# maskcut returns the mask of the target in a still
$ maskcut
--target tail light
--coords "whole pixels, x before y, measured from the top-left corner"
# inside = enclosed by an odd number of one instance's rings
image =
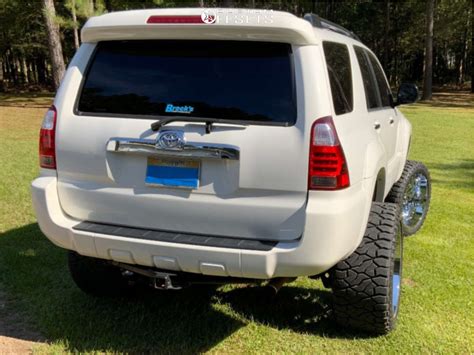
[[[40,132],[39,147],[40,168],[56,169],[55,139],[55,134],[57,114],[55,106],[51,106],[49,110],[46,113],[43,120]]]
[[[348,187],[350,183],[346,159],[335,128],[333,121],[331,117],[324,117],[315,121],[312,128],[311,135],[309,164],[308,187],[311,190],[336,190]]]

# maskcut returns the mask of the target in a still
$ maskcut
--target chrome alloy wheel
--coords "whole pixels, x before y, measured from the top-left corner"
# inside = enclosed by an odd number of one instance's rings
[[[412,176],[408,184],[403,197],[402,214],[402,221],[405,226],[412,227],[416,226],[423,218],[426,213],[428,208],[429,195],[428,178],[422,173],[418,173]]]

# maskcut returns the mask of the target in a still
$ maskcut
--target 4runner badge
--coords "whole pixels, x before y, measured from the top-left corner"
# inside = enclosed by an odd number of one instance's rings
[[[156,143],[157,148],[168,149],[182,149],[185,143],[184,132],[180,131],[164,131],[159,134],[157,138]]]
[[[170,113],[183,113],[188,114],[194,111],[194,108],[195,107],[186,105],[187,106],[175,106],[172,104],[167,104],[165,110],[165,112]]]

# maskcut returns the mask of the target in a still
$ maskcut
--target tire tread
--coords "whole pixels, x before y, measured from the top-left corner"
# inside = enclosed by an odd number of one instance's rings
[[[333,305],[335,319],[341,325],[376,334],[387,334],[394,326],[394,320],[391,309],[391,286],[390,282],[392,262],[395,250],[395,239],[399,222],[399,208],[396,204],[380,203],[373,203],[365,235],[359,247],[346,259],[338,263],[332,270]]]

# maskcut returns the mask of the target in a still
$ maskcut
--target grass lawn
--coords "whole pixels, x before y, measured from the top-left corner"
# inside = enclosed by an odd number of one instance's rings
[[[172,353],[180,352],[295,352],[312,353],[316,352],[469,353],[474,352],[474,220],[474,107],[471,94],[460,100],[441,99],[431,104],[419,104],[402,108],[414,126],[410,158],[423,161],[430,169],[433,181],[433,195],[430,213],[422,231],[405,242],[404,276],[401,312],[397,329],[388,336],[372,338],[338,329],[330,320],[329,293],[319,282],[303,278],[283,288],[275,303],[263,304],[261,289],[254,287],[224,287],[213,293],[191,290],[176,292],[149,292],[132,298],[108,300],[90,298],[77,289],[69,277],[66,265],[66,252],[52,245],[42,234],[37,226],[31,205],[29,185],[38,172],[37,144],[40,121],[50,101],[49,96],[28,97],[0,96],[0,285],[11,299],[15,309],[25,315],[33,328],[38,329],[50,342],[35,349],[39,352],[79,351],[84,352],[135,352],[144,351]]]

